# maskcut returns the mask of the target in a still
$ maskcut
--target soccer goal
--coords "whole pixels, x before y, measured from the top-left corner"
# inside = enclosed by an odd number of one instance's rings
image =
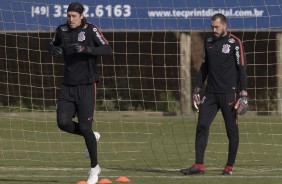
[[[200,1],[184,0],[131,0],[115,0],[101,1],[83,0],[86,18],[100,27],[113,48],[113,56],[100,57],[97,62],[101,79],[97,86],[97,97],[93,130],[97,131],[102,135],[98,144],[98,158],[102,171],[102,177],[113,179],[124,174],[137,183],[178,183],[185,182],[187,177],[180,175],[179,169],[193,165],[195,158],[195,135],[198,114],[192,110],[191,94],[202,59],[204,38],[210,34],[210,19],[213,14],[219,12],[226,15],[228,23],[228,31],[240,38],[244,46],[247,60],[248,88],[250,111],[244,116],[239,118],[240,144],[233,177],[229,180],[218,176],[227,161],[228,142],[224,122],[220,111],[211,126],[209,141],[205,156],[206,174],[200,179],[206,182],[232,181],[234,183],[246,183],[251,180],[256,181],[269,181],[278,182],[282,176],[281,164],[282,160],[282,64],[281,1],[207,0]],[[71,1],[67,0],[58,1],[44,0],[33,1],[27,0],[2,0],[0,6],[0,182],[17,183],[30,181],[48,183],[56,182],[73,183],[84,177],[89,167],[89,159],[85,154],[85,146],[83,138],[60,131],[56,123],[56,104],[63,76],[63,58],[55,58],[50,55],[47,48],[57,25],[66,23],[66,8]],[[199,178],[188,177],[192,182]]]

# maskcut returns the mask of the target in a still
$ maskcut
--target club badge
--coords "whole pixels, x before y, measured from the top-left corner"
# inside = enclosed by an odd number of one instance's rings
[[[85,40],[85,32],[81,31],[78,35],[78,41],[82,42],[83,41]]]
[[[222,50],[222,52],[226,54],[230,52],[230,45],[228,44],[224,44]]]

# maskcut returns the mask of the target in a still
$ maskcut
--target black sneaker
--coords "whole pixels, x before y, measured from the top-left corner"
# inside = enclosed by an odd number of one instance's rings
[[[233,167],[231,166],[225,166],[224,171],[223,169],[222,175],[232,175],[232,171]]]
[[[180,172],[185,175],[200,174],[204,174],[204,165],[202,164],[194,164],[193,166],[189,168],[181,169]]]

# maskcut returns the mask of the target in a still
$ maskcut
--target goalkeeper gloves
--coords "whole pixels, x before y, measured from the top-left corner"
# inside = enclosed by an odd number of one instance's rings
[[[194,87],[193,94],[193,105],[196,112],[199,112],[199,107],[198,106],[201,102],[200,93],[199,95],[201,88],[197,87],[195,89]]]
[[[242,90],[239,95],[240,95],[240,97],[236,104],[235,103],[235,107],[233,108],[237,109],[238,114],[242,116],[243,115],[248,111],[248,101],[247,97],[248,95],[247,91],[243,90]]]
[[[63,52],[62,48],[57,46],[53,46],[51,50],[51,54],[54,56],[58,57],[62,55],[63,53]]]

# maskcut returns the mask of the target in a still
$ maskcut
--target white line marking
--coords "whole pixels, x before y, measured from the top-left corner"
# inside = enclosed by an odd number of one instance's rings
[[[63,176],[53,175],[45,176],[47,175],[34,175],[30,176],[24,175],[18,175],[14,174],[16,175],[0,175],[0,178],[42,178],[80,178],[85,176],[79,175],[67,175]],[[221,175],[215,176],[209,176],[203,175],[199,178],[203,179],[224,179],[228,178],[233,179],[231,178],[248,179],[269,178],[282,178],[282,176],[233,176],[219,176]],[[194,178],[198,178],[200,177],[198,176],[162,176],[158,175],[148,176],[131,176],[129,175],[126,177],[131,178],[156,178],[175,179],[181,179]],[[104,175],[100,175],[100,178],[116,178],[121,177],[118,175],[114,176]]]
[[[0,170],[7,171],[87,171],[90,169],[88,168],[74,168],[48,167],[28,167],[20,166],[14,167],[16,166],[2,166],[1,165]],[[153,172],[157,171],[170,172],[180,172],[178,171],[182,168],[181,167],[176,169],[174,168],[137,168],[135,169],[139,171],[137,172],[148,172],[152,171]],[[255,173],[262,172],[282,171],[282,168],[276,168],[262,167],[256,166],[255,169],[256,167]],[[130,167],[126,168],[103,168],[102,166],[102,171],[109,172],[117,172],[131,170],[129,171],[134,171],[134,168]],[[250,170],[250,167],[246,168],[242,167],[237,167],[233,170],[237,172],[243,171]],[[223,168],[219,167],[208,167],[207,172],[210,171],[215,171],[220,170]]]

